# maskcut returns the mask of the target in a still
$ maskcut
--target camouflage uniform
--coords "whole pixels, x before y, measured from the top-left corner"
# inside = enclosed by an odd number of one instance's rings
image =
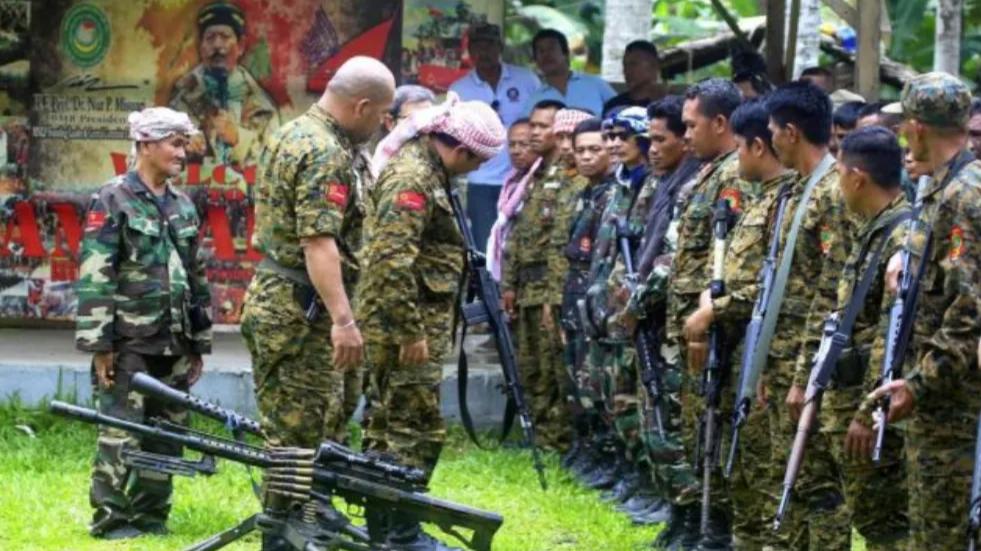
[[[78,288],[76,347],[88,352],[114,352],[114,383],[110,389],[99,388],[95,396],[102,413],[142,423],[155,416],[179,424],[186,423],[186,412],[130,390],[132,375],[143,371],[180,390],[188,390],[186,355],[210,353],[210,297],[203,260],[199,255],[199,218],[190,198],[168,185],[163,197],[156,197],[133,170],[109,182],[96,193],[87,214]],[[170,511],[172,487],[170,476],[150,471],[128,468],[122,457],[123,451],[135,449],[180,456],[180,447],[142,441],[122,430],[99,426],[98,451],[93,468],[90,501],[96,510],[91,530],[95,536],[129,522],[141,528],[164,524]],[[93,387],[97,383],[93,367]]]
[[[951,170],[969,160],[966,148],[947,164],[938,168],[924,193],[921,221],[932,227],[930,255],[926,258],[908,358],[915,367],[905,378],[914,399],[914,409],[906,431],[906,460],[909,489],[910,549],[958,549],[965,545],[977,414],[981,406],[981,374],[978,370],[977,348],[981,330],[978,296],[981,292],[981,162],[972,161],[955,173]],[[964,126],[969,111],[970,95],[964,83],[946,73],[928,73],[908,82],[902,94],[902,108],[905,114],[932,126]],[[863,403],[863,411],[867,412],[872,404]]]
[[[825,392],[820,414],[822,431],[830,441],[832,455],[842,473],[844,494],[855,528],[866,540],[866,547],[871,550],[903,549],[909,530],[905,465],[902,458],[903,436],[897,428],[889,425],[882,462],[874,465],[866,458],[860,461],[850,460],[845,453],[844,440],[852,419],[871,427],[869,416],[857,413],[863,397],[875,387],[879,371],[869,360],[873,342],[886,331],[887,317],[881,317],[882,304],[891,300],[883,285],[885,271],[889,258],[904,244],[905,226],[896,227],[889,235],[886,230],[897,215],[910,211],[905,195],[900,194],[878,215],[864,222],[857,233],[843,271],[837,281],[837,300],[835,310],[843,316],[850,303],[859,281],[869,269],[875,270],[876,274],[852,330],[851,345],[837,365],[833,386]],[[815,326],[809,332],[807,349],[819,343],[822,329]],[[869,266],[872,254],[884,241],[888,240],[876,266]],[[803,369],[806,364],[801,356],[797,369]]]
[[[639,379],[636,352],[630,335],[619,321],[617,314],[622,307],[615,298],[618,291],[624,284],[622,259],[620,255],[617,231],[617,222],[623,220],[626,224],[632,251],[636,253],[636,246],[643,229],[647,211],[656,188],[657,177],[648,174],[636,189],[632,188],[630,180],[623,181],[612,189],[610,199],[602,218],[597,238],[595,251],[599,256],[594,257],[591,270],[595,275],[588,296],[598,307],[593,307],[593,313],[601,309],[606,313],[602,328],[611,353],[603,366],[611,383],[610,390],[613,427],[625,448],[627,459],[638,465],[649,463],[640,430],[638,383]]]
[[[515,324],[519,371],[540,442],[545,447],[562,450],[568,446],[572,434],[564,389],[567,389],[559,322],[564,277],[569,268],[563,252],[564,242],[556,238],[556,228],[563,206],[572,204],[573,198],[580,190],[573,182],[583,185],[582,180],[567,180],[557,163],[538,170],[529,183],[526,197],[509,235],[502,265],[502,292],[515,292],[518,316]],[[553,312],[554,326],[545,329],[541,328],[543,309],[547,304]]]
[[[746,326],[750,320],[760,289],[758,277],[774,230],[773,224],[782,201],[786,201],[796,173],[788,172],[762,183],[762,194],[758,200],[746,206],[739,223],[730,231],[724,277],[726,294],[713,301],[714,318],[724,329],[727,340],[733,347],[733,363],[731,382],[739,381],[739,363],[736,359],[742,357]],[[774,544],[771,526],[777,502],[770,480],[769,462],[771,453],[767,411],[754,406],[741,432],[740,446],[734,471],[728,482],[733,508],[734,547],[738,549],[761,549]]]
[[[755,200],[757,186],[739,179],[738,156],[733,151],[721,155],[706,164],[700,173],[679,221],[677,247],[672,268],[672,278],[668,287],[667,340],[680,351],[683,344],[681,334],[687,317],[697,309],[699,296],[710,285],[708,276],[712,260],[712,211],[717,200],[727,198],[734,212],[740,212],[743,206]],[[694,459],[699,431],[700,417],[704,409],[700,393],[701,372],[688,372],[685,360],[681,357],[683,388],[682,394],[682,438],[689,457]],[[714,505],[722,510],[730,507],[726,487],[720,475],[712,483]],[[690,505],[701,500],[697,486],[694,491],[687,490],[680,493],[675,502],[680,505]],[[723,402],[723,411],[732,408]],[[695,469],[700,473],[701,467],[693,462]],[[719,419],[727,419],[723,412]],[[719,435],[724,434],[720,427]]]
[[[438,460],[446,435],[439,402],[443,360],[452,348],[451,326],[464,265],[463,237],[457,225],[450,201],[450,178],[428,137],[424,136],[408,141],[385,166],[373,191],[373,206],[369,224],[371,238],[364,251],[364,263],[372,269],[364,274],[359,291],[359,318],[362,322],[373,393],[377,398],[366,432],[365,445],[367,449],[393,454],[402,462],[431,474]],[[410,367],[399,365],[400,346],[424,339],[428,342],[429,359],[425,365]]]
[[[683,384],[683,377],[677,344],[665,342],[664,313],[668,288],[672,271],[673,258],[676,252],[679,220],[693,188],[700,181],[697,176],[679,184],[677,193],[669,211],[662,214],[671,217],[658,255],[652,259],[649,272],[645,274],[644,255],[648,242],[642,240],[637,268],[641,281],[628,302],[625,310],[637,318],[639,322],[660,325],[661,341],[660,353],[665,362],[665,371],[662,375],[662,391],[661,406],[666,437],[662,439],[656,433],[646,430],[648,454],[651,459],[654,482],[663,495],[677,503],[692,503],[698,493],[699,481],[685,453],[682,441],[682,422],[681,415]],[[645,390],[641,409],[642,415],[649,405]],[[641,426],[649,426],[649,420],[641,418]],[[668,182],[666,177],[659,184]]]
[[[306,320],[304,309],[311,298],[324,310],[307,276],[301,238],[334,237],[341,252],[344,287],[350,297],[358,276],[358,262],[354,255],[359,247],[364,213],[363,174],[354,171],[355,150],[349,137],[328,113],[315,104],[304,114],[283,126],[272,136],[262,154],[255,192],[256,204],[255,246],[266,255],[248,288],[242,315],[242,334],[252,357],[257,402],[271,445],[315,447],[326,438],[342,441],[347,437],[345,403],[350,401],[344,382],[354,380],[332,366],[331,317],[323,312],[315,321]]]
[[[570,223],[566,224],[560,221],[556,226],[556,231],[563,234],[556,239],[565,241],[564,251],[569,267],[564,284],[560,317],[563,329],[566,333],[566,365],[575,384],[574,392],[575,396],[567,398],[575,402],[573,409],[584,413],[592,412],[601,399],[598,390],[585,367],[587,345],[576,304],[578,300],[584,298],[588,283],[589,270],[593,247],[599,227],[600,217],[606,206],[610,187],[615,184],[612,179],[607,178],[582,190],[578,195],[570,210]]]
[[[837,173],[833,167],[815,184],[801,222],[784,294],[762,378],[773,406],[769,408],[771,444],[773,455],[770,487],[780,488],[796,427],[784,402],[791,385],[806,387],[807,377],[797,369],[797,362],[812,359],[817,349],[816,343],[807,340],[808,330],[817,326],[834,307],[836,296],[835,286],[848,252],[845,243],[854,234],[852,221],[846,216],[844,203],[840,193]],[[850,549],[851,531],[847,508],[844,504],[839,468],[831,454],[827,435],[817,433],[809,439],[806,456],[793,494],[794,498],[778,534],[783,543],[795,549]],[[800,176],[793,188],[781,229],[778,267],[782,259],[789,230],[809,176]]]
[[[981,334],[981,315],[977,298],[980,294],[981,266],[981,162],[973,161],[950,180],[947,176],[951,166],[944,166],[936,173],[926,195],[921,219],[933,226],[932,249],[921,283],[910,356],[916,359],[915,368],[907,378],[915,399],[913,416],[909,422],[906,441],[906,453],[909,482],[910,549],[953,548],[963,545],[975,442],[972,434],[981,405],[981,376],[977,369],[977,343]]]

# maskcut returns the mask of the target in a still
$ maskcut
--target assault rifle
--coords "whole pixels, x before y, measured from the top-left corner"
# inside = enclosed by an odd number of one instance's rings
[[[263,469],[267,503],[303,503],[302,507],[267,506],[254,522],[267,534],[281,537],[293,548],[306,551],[329,550],[374,551],[391,549],[383,542],[381,534],[365,533],[351,525],[347,518],[338,514],[326,524],[317,518],[318,506],[329,506],[334,496],[343,499],[349,506],[405,516],[415,520],[434,524],[475,551],[490,551],[493,536],[502,523],[501,516],[425,496],[425,475],[422,471],[390,462],[377,455],[360,454],[333,442],[323,442],[318,449],[288,448],[263,448],[171,425],[142,424],[103,414],[94,410],[56,401],[50,407],[53,413],[92,424],[98,424],[123,430],[143,438],[178,445],[203,453]],[[469,539],[460,529],[473,532]]]
[[[646,324],[639,324],[634,333],[634,342],[641,368],[641,380],[648,395],[648,400],[650,407],[648,418],[653,417],[656,429],[661,439],[665,438],[665,434],[661,404],[663,386],[661,376],[664,370],[664,366],[658,349],[657,338]],[[638,274],[634,265],[628,229],[625,221],[617,219],[617,231],[619,250],[625,265],[625,282],[632,295],[638,284]]]
[[[518,375],[515,350],[506,315],[501,305],[501,296],[498,286],[486,268],[486,258],[477,246],[457,192],[453,190],[450,194],[451,205],[459,228],[464,238],[469,285],[467,291],[467,300],[460,310],[464,322],[463,335],[466,336],[466,327],[487,322],[493,333],[504,380],[504,389],[507,399],[502,439],[506,437],[516,415],[523,431],[525,445],[530,448],[533,462],[542,490],[547,489],[544,467],[536,443],[535,429]],[[460,352],[460,369],[458,384],[461,419],[468,434],[475,443],[480,445],[466,404],[467,365],[461,337]]]
[[[724,471],[725,478],[730,478],[738,451],[740,430],[748,419],[756,392],[756,387],[760,377],[760,370],[752,371],[754,351],[760,338],[777,270],[776,260],[779,250],[779,235],[786,209],[778,207],[767,254],[760,271],[760,289],[755,301],[751,319],[747,326],[742,357],[738,392],[734,406],[730,448]]]
[[[968,522],[969,540],[968,551],[976,551],[978,535],[981,530],[981,416],[979,416],[976,440],[976,446],[974,460],[974,468],[972,477]]]
[[[897,292],[889,311],[889,318],[885,340],[884,354],[879,385],[885,385],[891,383],[901,371],[913,329],[918,304],[919,286],[931,249],[932,226],[920,223],[919,216],[923,206],[923,195],[931,177],[923,176],[919,179],[916,198],[913,210],[913,226],[907,236],[906,243],[901,252],[901,270]],[[878,428],[872,456],[873,462],[880,463],[890,406],[890,398],[887,394],[880,401],[873,415],[878,421]],[[918,226],[922,226],[925,244],[919,265],[914,273],[912,243]]]
[[[703,423],[702,440],[703,481],[702,488],[701,531],[704,536],[709,522],[710,508],[711,474],[718,461],[718,438],[716,425],[723,387],[728,377],[727,369],[728,363],[724,330],[719,324],[713,323],[709,330],[709,341],[708,358],[702,373],[701,393],[705,401],[705,410]],[[723,199],[717,202],[713,214],[714,251],[713,256],[713,278],[710,283],[710,295],[714,299],[725,295],[724,274],[726,243],[731,217],[729,202]]]
[[[779,530],[790,502],[791,495],[801,467],[808,438],[817,428],[817,419],[824,391],[828,388],[842,352],[850,339],[850,335],[839,332],[839,322],[837,311],[826,318],[824,324],[822,338],[814,359],[805,393],[805,404],[798,420],[797,429],[786,468],[782,488],[782,492],[773,527],[775,531]]]
[[[835,312],[826,317],[819,346],[814,358],[805,395],[805,402],[798,422],[797,429],[785,472],[781,497],[774,522],[774,531],[779,529],[786,512],[803,459],[808,438],[817,429],[819,412],[824,392],[831,384],[841,358],[851,342],[855,321],[865,305],[867,296],[873,282],[878,277],[881,256],[890,241],[889,237],[896,226],[910,217],[913,213],[903,213],[891,219],[881,232],[885,236],[874,251],[868,249],[872,241],[866,241],[859,258],[864,259],[868,256],[868,267],[853,288],[853,292],[843,314]]]

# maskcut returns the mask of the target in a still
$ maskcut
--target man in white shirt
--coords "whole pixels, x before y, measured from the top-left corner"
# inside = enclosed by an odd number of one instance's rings
[[[570,70],[570,53],[567,39],[563,34],[553,29],[544,29],[537,32],[532,41],[533,55],[536,64],[545,81],[534,93],[525,106],[529,110],[541,100],[558,100],[570,108],[587,111],[601,117],[604,104],[616,96],[614,89],[606,82],[599,77]]]
[[[502,41],[500,27],[492,24],[478,24],[470,29],[468,36],[468,53],[474,68],[450,86],[450,91],[455,92],[463,101],[482,101],[491,106],[497,113],[506,129],[516,120],[524,116],[526,101],[540,85],[538,77],[531,71],[525,68],[501,62]],[[507,147],[467,176],[467,212],[477,244],[485,244],[496,216],[496,205],[501,186],[511,167]]]

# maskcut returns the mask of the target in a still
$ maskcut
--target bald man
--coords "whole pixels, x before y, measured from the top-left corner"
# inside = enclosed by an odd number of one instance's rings
[[[362,361],[362,337],[349,302],[360,271],[356,258],[364,215],[364,191],[369,173],[355,149],[376,131],[391,106],[395,86],[393,74],[378,60],[356,56],[340,67],[317,104],[273,134],[261,153],[255,192],[255,246],[265,255],[247,291],[242,320],[242,333],[251,354],[257,402],[270,445],[315,448],[325,439],[346,440],[346,423],[360,392],[360,372]]]

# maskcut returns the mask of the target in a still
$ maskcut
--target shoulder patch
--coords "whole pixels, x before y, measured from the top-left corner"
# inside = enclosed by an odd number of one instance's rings
[[[348,186],[336,181],[332,181],[327,184],[325,190],[325,197],[328,202],[336,205],[342,207],[346,206],[349,192],[349,186]]]
[[[725,187],[719,194],[719,200],[726,200],[729,204],[730,209],[737,213],[742,212],[741,193],[738,189],[730,187]]]
[[[99,231],[105,223],[107,215],[106,212],[100,211],[90,211],[87,215],[84,231],[88,232],[93,231]]]
[[[960,226],[954,225],[949,236],[950,246],[948,254],[948,259],[952,261],[960,258],[964,251],[964,231]]]
[[[397,208],[413,211],[421,211],[425,209],[427,200],[425,195],[419,192],[407,191],[402,191],[397,194],[394,203]]]

